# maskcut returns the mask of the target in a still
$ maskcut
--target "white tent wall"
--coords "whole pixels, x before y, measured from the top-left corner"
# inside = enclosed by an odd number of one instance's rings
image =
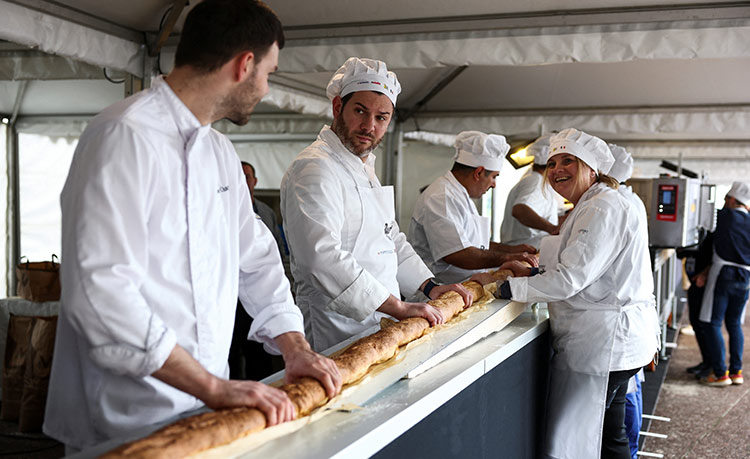
[[[24,256],[31,261],[50,260],[52,254],[61,256],[61,214],[59,197],[62,190],[78,139],[74,137],[51,137],[46,135],[21,133],[18,137],[19,153],[19,186],[21,231],[19,256]]]
[[[144,46],[128,39],[121,38],[50,14],[5,1],[0,0],[0,39],[29,46],[53,54],[75,58],[81,61],[98,66],[122,70],[138,76],[143,76],[143,64]],[[133,32],[130,38],[138,38],[138,34]],[[110,23],[109,28],[114,28]]]
[[[574,127],[599,136],[619,140],[676,140],[684,139],[724,141],[728,139],[745,139],[750,141],[750,107],[712,107],[674,110],[654,109],[632,110],[628,112],[611,110],[568,110],[564,112],[532,114],[512,113],[479,113],[427,114],[406,122],[405,131],[417,128],[427,131],[457,134],[465,129],[501,133],[511,138],[533,138],[540,133]]]
[[[465,30],[448,32],[387,34],[379,32],[376,38],[370,36],[349,38],[345,43],[336,38],[303,39],[291,41],[280,56],[280,67],[284,72],[300,73],[325,70],[334,71],[350,56],[370,56],[376,58],[386,58],[390,68],[432,68],[446,66],[479,65],[544,65],[567,62],[619,62],[638,59],[679,59],[747,57],[747,43],[750,39],[750,27],[743,20],[685,21],[644,23],[655,20],[643,17],[644,22],[629,24],[593,25],[587,26],[515,27],[498,30],[476,30],[481,24],[464,24]]]
[[[279,190],[282,178],[288,167],[300,152],[312,142],[314,138],[310,141],[292,142],[233,142],[238,155],[241,160],[246,161],[253,165],[258,179],[257,189]]]
[[[402,192],[402,199],[398,208],[397,220],[402,231],[407,233],[416,202],[420,193],[420,189],[428,185],[451,169],[455,152],[453,147],[417,141],[404,141],[404,148]],[[491,199],[492,203],[493,223],[492,232],[493,240],[498,241],[507,197],[510,190],[527,170],[527,167],[517,170],[509,163],[505,163],[496,180],[496,188],[484,195],[484,199]],[[478,199],[475,203],[481,205]]]

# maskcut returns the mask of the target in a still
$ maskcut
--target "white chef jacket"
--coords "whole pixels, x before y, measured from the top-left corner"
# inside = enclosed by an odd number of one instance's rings
[[[484,270],[466,270],[442,261],[444,257],[470,247],[489,249],[486,245],[489,241],[480,241],[477,220],[480,216],[466,189],[449,170],[427,187],[417,200],[410,223],[408,240],[422,259],[434,274],[437,280],[442,283],[452,283],[464,281],[474,273]]]
[[[427,278],[431,278],[432,274],[412,248],[394,220],[388,232],[394,244],[398,262],[396,280],[401,292],[391,292],[385,285],[386,279],[379,280],[360,265],[361,261],[352,254],[356,241],[363,229],[363,213],[367,211],[357,188],[376,189],[382,188],[374,170],[375,155],[370,153],[365,163],[345,148],[337,136],[328,126],[324,126],[315,142],[300,153],[284,175],[281,185],[281,208],[295,283],[298,303],[304,314],[308,340],[317,351],[344,339],[339,333],[334,341],[321,335],[337,332],[329,329],[314,329],[309,318],[309,307],[330,312],[363,324],[365,329],[375,311],[392,294],[402,293],[407,297],[413,295]]]
[[[272,338],[289,331],[303,332],[302,316],[293,301],[271,233],[254,214],[240,163],[229,140],[209,126],[203,126],[160,77],[150,89],[112,105],[94,118],[79,141],[62,195],[62,300],[43,432],[73,447],[81,449],[203,405],[199,400],[148,375],[162,367],[176,343],[183,347],[210,372],[220,377],[228,377],[227,360],[238,296],[255,320],[249,335],[273,348]]]
[[[599,182],[585,192],[561,228],[555,268],[540,275],[509,279],[513,299],[524,302],[547,301],[549,306],[553,354],[548,402],[548,423],[543,457],[559,459],[598,458],[600,454],[609,372],[639,368],[650,362],[658,348],[658,329],[648,248],[646,219],[623,190],[615,190]]]
[[[656,347],[656,337],[659,332],[655,314],[652,271],[649,257],[647,224],[645,216],[626,195],[627,190],[615,190],[598,182],[585,192],[561,228],[561,240],[556,269],[534,276],[509,279],[513,299],[522,302],[549,302],[552,315],[555,302],[560,302],[580,312],[579,320],[589,328],[595,325],[586,321],[586,310],[597,311],[600,305],[624,307],[631,305],[648,305],[646,314],[639,308],[625,310],[627,328],[619,331],[615,340],[610,371],[628,370],[646,365],[652,360]],[[585,346],[591,347],[591,335]]]
[[[529,244],[538,249],[542,238],[550,235],[545,231],[532,228],[524,225],[512,216],[512,210],[515,205],[523,204],[529,207],[541,217],[554,225],[558,225],[558,196],[550,186],[544,182],[543,175],[535,171],[530,167],[528,171],[510,191],[506,203],[501,229],[501,242],[510,245]]]

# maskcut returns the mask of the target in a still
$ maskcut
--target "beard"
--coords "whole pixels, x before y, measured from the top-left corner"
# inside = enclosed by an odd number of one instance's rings
[[[365,157],[377,148],[382,140],[382,138],[376,139],[373,135],[363,131],[352,132],[343,117],[342,115],[338,118],[334,119],[331,128],[333,132],[337,134],[343,145],[352,153],[360,157],[360,158]],[[371,145],[367,146],[358,145],[355,141],[357,136],[363,136],[371,139]]]
[[[255,70],[252,75],[239,87],[230,95],[225,98],[221,105],[224,114],[224,118],[239,126],[243,126],[249,122],[252,113],[256,105],[263,97],[256,88],[255,79]]]

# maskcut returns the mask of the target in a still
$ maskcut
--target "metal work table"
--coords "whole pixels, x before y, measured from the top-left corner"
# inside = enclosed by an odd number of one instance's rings
[[[458,451],[471,457],[496,455],[499,450],[510,457],[536,457],[536,449],[541,441],[549,362],[548,317],[547,308],[529,307],[509,325],[412,379],[402,379],[370,399],[361,410],[332,413],[292,433],[266,443],[240,457],[333,457],[350,458],[374,456],[389,457],[454,457]],[[129,439],[120,439],[83,452],[80,457],[90,457],[104,452]],[[152,426],[134,435],[137,439],[160,426]]]

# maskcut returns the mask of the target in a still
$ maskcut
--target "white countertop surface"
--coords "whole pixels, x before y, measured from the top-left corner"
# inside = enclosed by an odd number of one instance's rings
[[[426,417],[475,381],[498,365],[548,329],[548,313],[546,307],[528,307],[514,321],[498,332],[492,334],[412,379],[401,379],[373,397],[360,409],[349,412],[334,412],[285,436],[270,441],[236,457],[250,457],[277,458],[299,457],[302,450],[305,457],[325,458],[329,457],[354,458],[371,456]],[[92,457],[103,453],[126,441],[144,436],[166,423],[156,426],[150,426],[134,434],[132,438],[107,442],[85,451],[75,457]]]

